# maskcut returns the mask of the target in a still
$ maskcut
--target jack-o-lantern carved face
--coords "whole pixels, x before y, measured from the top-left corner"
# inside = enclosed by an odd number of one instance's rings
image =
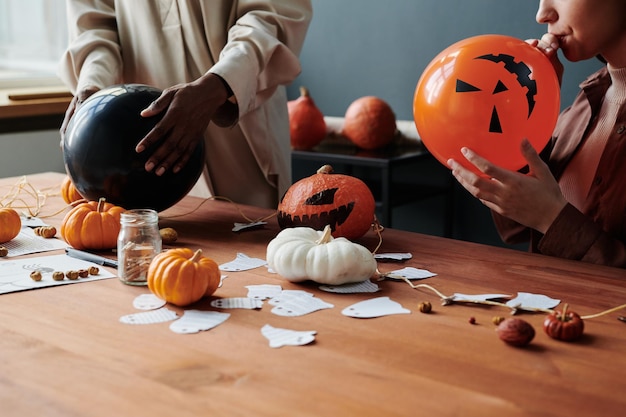
[[[477,170],[459,153],[462,147],[468,147],[490,161],[507,169],[516,170],[527,164],[521,155],[520,144],[525,137],[539,150],[543,148],[550,138],[559,110],[559,85],[555,72],[547,58],[537,49],[518,39],[496,35],[484,35],[465,40],[449,47],[436,57],[423,73],[416,90],[414,101],[414,118],[421,139],[434,156],[446,165],[449,158],[453,158],[470,169]]]
[[[318,230],[323,230],[326,225],[330,225],[333,237],[344,237],[350,239],[355,239],[361,237],[368,231],[374,220],[375,202],[372,194],[366,184],[354,177],[338,174],[331,174],[329,165],[320,169],[318,173],[297,182],[290,187],[281,201],[278,208],[278,222],[281,228],[294,227],[308,227]]]
[[[279,211],[278,218],[282,227],[310,227],[317,230],[323,230],[326,225],[330,225],[332,231],[334,232],[345,223],[352,213],[355,203],[354,201],[348,201],[340,205],[335,204],[335,195],[339,188],[329,188],[318,192],[306,198],[302,204],[302,212],[290,214],[283,211]]]

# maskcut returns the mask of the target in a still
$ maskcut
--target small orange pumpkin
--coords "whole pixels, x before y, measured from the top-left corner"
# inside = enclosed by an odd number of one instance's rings
[[[69,176],[66,176],[61,186],[61,195],[64,201],[68,204],[70,204],[76,201],[84,199],[82,195],[78,191]]]
[[[277,217],[280,228],[297,227],[308,227],[322,231],[326,225],[330,225],[333,237],[344,237],[348,239],[356,239],[363,236],[369,229],[375,221],[375,200],[371,191],[365,183],[356,177],[340,174],[333,174],[331,165],[325,165],[318,170],[316,174],[298,181],[289,188],[279,204]]]
[[[16,237],[19,233],[21,229],[21,219],[18,213],[14,209],[10,208],[0,208],[0,243],[4,243],[9,241]]]
[[[366,96],[358,99],[351,103],[345,114],[344,125],[342,130],[342,134],[359,147],[366,150],[372,150],[388,145],[394,138],[396,131],[396,120],[395,115],[391,107],[383,100],[374,96]]]
[[[62,237],[68,244],[77,249],[89,249],[96,250],[111,249],[117,247],[117,239],[120,229],[120,218],[121,214],[125,209],[107,202],[102,198],[98,201],[90,201],[79,204],[68,212],[63,219],[60,232]]]
[[[306,87],[300,87],[300,97],[294,100],[288,102],[288,108],[290,129],[291,145],[293,149],[302,150],[311,149],[320,143],[326,136],[326,125],[323,114],[315,104]]]
[[[176,248],[157,254],[150,264],[147,276],[147,283],[151,292],[158,297],[172,304],[182,307],[192,304],[205,296],[210,296],[215,292],[220,283],[221,275],[217,263],[211,259],[203,256],[201,248],[194,252],[188,248]]]

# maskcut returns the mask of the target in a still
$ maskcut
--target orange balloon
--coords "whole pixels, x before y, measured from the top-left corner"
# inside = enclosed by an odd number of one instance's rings
[[[415,125],[425,146],[441,163],[447,166],[447,159],[452,158],[474,172],[479,171],[460,154],[461,147],[467,147],[493,163],[509,170],[519,170],[527,164],[520,151],[520,145],[523,138],[527,138],[537,151],[541,151],[549,141],[559,115],[560,101],[560,86],[555,70],[547,57],[536,48],[519,39],[502,35],[480,35],[463,40],[448,47],[433,59],[422,74],[415,91],[413,109]]]

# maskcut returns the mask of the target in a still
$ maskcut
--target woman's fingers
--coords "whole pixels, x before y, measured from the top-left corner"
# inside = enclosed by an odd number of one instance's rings
[[[539,42],[539,47],[543,49],[547,52],[556,52],[557,49],[558,51],[559,45],[559,41],[557,37],[552,34],[548,33],[545,33],[541,38]]]

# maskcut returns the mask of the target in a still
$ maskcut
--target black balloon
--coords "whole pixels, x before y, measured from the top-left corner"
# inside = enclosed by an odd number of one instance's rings
[[[205,159],[205,150],[204,141],[200,140],[190,159],[180,172],[174,174],[169,170],[161,176],[145,171],[144,165],[158,143],[138,154],[135,150],[137,143],[155,126],[161,116],[145,118],[140,115],[141,111],[162,94],[159,89],[141,84],[123,84],[101,90],[90,97],[80,106],[70,121],[63,142],[63,155],[66,170],[80,194],[88,200],[97,200],[103,197],[109,202],[128,209],[149,208],[159,211],[165,210],[180,201],[191,189],[201,175]]]

